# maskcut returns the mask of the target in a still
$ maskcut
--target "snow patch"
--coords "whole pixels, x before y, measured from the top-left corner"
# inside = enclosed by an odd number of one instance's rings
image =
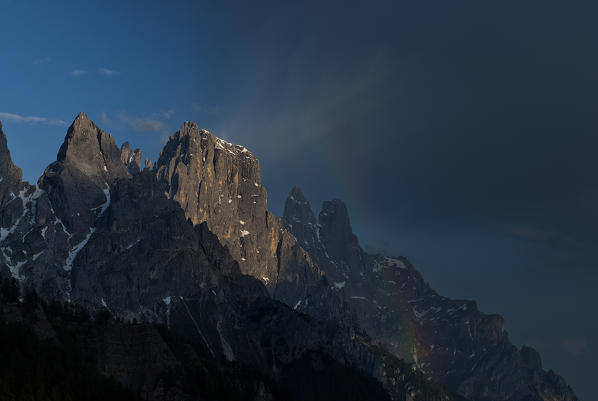
[[[91,209],[93,211],[100,210],[99,216],[98,217],[102,216],[107,209],[110,205],[111,201],[110,191],[110,187],[106,182],[106,187],[103,191],[105,196],[105,202],[100,205],[96,207]]]
[[[245,236],[250,234],[250,232],[246,230],[242,230],[240,231],[241,237],[245,237]]]
[[[216,327],[220,340],[222,348],[224,355],[228,361],[233,361],[235,358],[232,348],[228,342],[226,340],[223,334],[221,326],[222,326],[222,322],[223,321],[219,320]]]
[[[340,282],[334,282],[334,287],[336,287],[338,289],[344,288],[346,284],[346,282],[344,281]]]
[[[63,268],[67,271],[71,271],[73,263],[75,259],[78,254],[86,245],[95,231],[96,231],[96,227],[92,227],[86,237],[70,251]]]
[[[167,306],[170,305],[171,301],[171,296],[168,296],[164,298],[163,297],[163,301]]]
[[[139,243],[140,243],[141,240],[138,240],[133,243],[128,245],[125,249],[125,250],[129,250],[130,249]]]

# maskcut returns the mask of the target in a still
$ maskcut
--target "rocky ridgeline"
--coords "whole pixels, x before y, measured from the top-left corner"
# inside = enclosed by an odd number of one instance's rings
[[[34,289],[43,299],[65,301],[82,306],[93,313],[106,312],[121,320],[165,324],[169,329],[203,345],[211,357],[241,362],[276,380],[287,381],[298,363],[314,371],[325,360],[366,372],[380,381],[392,399],[404,399],[406,395],[422,394],[423,399],[442,400],[451,398],[447,391],[429,383],[420,372],[415,373],[398,359],[375,346],[367,335],[349,322],[331,320],[332,316],[347,316],[340,296],[329,289],[326,279],[278,219],[266,213],[265,190],[260,187],[258,172],[251,163],[244,165],[236,158],[245,154],[258,161],[239,146],[233,159],[228,144],[187,122],[167,145],[156,167],[140,169],[140,153],[125,146],[119,151],[111,136],[100,129],[83,114],[79,114],[69,129],[56,161],[48,167],[36,185],[20,182],[20,171],[12,165],[7,147],[0,157],[9,194],[2,209],[1,268],[3,277],[13,277],[27,290]],[[295,303],[297,299],[311,300],[310,316],[295,311],[277,300]],[[226,225],[235,219],[237,228],[253,229],[253,235],[240,233],[226,239]],[[232,208],[224,211],[217,202],[217,198]],[[206,144],[204,148],[192,148],[194,140]],[[196,196],[201,193],[213,201],[205,203]],[[260,193],[260,209],[251,195]],[[257,269],[263,251],[264,271]],[[193,157],[201,157],[202,164],[191,163]],[[160,388],[147,389],[158,397]]]
[[[351,229],[347,209],[341,201],[326,202],[317,220],[300,190],[295,189],[287,202],[283,221],[267,210],[267,192],[261,183],[259,161],[248,149],[224,141],[188,122],[168,140],[155,165],[147,161],[141,169],[142,152],[125,144],[119,150],[113,138],[80,113],[70,127],[56,161],[47,168],[36,186],[21,181],[21,171],[12,164],[4,133],[0,132],[0,255],[2,276],[11,276],[46,299],[57,299],[81,305],[94,313],[105,311],[122,320],[162,323],[175,332],[202,344],[212,357],[242,362],[279,380],[287,380],[299,363],[314,370],[328,358],[345,366],[355,367],[378,379],[393,399],[450,400],[449,392],[425,378],[423,371],[462,395],[472,399],[508,400],[512,399],[575,400],[574,395],[559,376],[542,371],[538,355],[531,349],[516,350],[508,341],[501,317],[479,314],[473,302],[449,300],[434,293],[406,259],[364,253]],[[412,368],[398,358],[414,361]]]
[[[218,138],[206,130],[200,130],[195,123],[188,122],[183,124],[181,130],[169,138],[157,162],[155,172],[158,181],[164,185],[167,197],[178,202],[188,218],[195,224],[206,223],[208,227],[228,249],[243,274],[251,275],[262,282],[272,297],[292,306],[304,303],[304,312],[315,316],[344,321],[350,319],[339,296],[329,290],[321,271],[312,261],[310,256],[295,240],[282,223],[281,219],[269,212],[267,206],[267,192],[261,181],[259,160],[243,146],[231,144]]]
[[[498,315],[486,315],[478,311],[476,302],[452,300],[437,294],[423,279],[406,258],[366,253],[360,248],[357,238],[352,231],[346,206],[339,199],[324,202],[317,221],[309,203],[299,188],[295,187],[286,201],[283,220],[287,228],[329,278],[332,288],[339,292],[355,313],[360,326],[394,355],[416,364],[419,369],[464,397],[471,399],[514,400],[576,400],[575,396],[562,378],[552,372],[543,371],[539,354],[531,348],[525,347],[519,350],[510,343],[503,318]]]

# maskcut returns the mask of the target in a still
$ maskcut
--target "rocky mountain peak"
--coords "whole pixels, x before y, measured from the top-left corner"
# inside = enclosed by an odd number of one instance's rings
[[[142,152],[139,148],[132,150],[128,142],[124,142],[121,147],[121,160],[126,166],[129,172],[133,175],[139,173],[142,169]],[[147,159],[146,161],[146,167],[147,165]]]
[[[311,261],[305,250],[298,245],[294,238],[284,227],[280,219],[270,213],[267,207],[267,191],[261,183],[259,160],[245,147],[233,144],[217,137],[208,131],[200,129],[195,123],[185,122],[179,131],[170,137],[161,154],[155,168],[156,178],[163,184],[167,196],[180,204],[187,218],[197,225],[205,222],[207,226],[229,250],[232,256],[239,265],[242,273],[253,276],[261,281],[274,297],[294,306],[304,300],[310,287],[320,287],[321,271]],[[311,301],[309,307],[317,307],[318,303]]]
[[[13,164],[7,142],[7,138],[3,131],[1,121],[0,123],[0,205],[4,205],[12,200],[17,192],[22,188],[22,170]]]
[[[314,214],[309,203],[304,196],[301,189],[295,185],[286,201],[284,211],[283,218],[286,224],[300,223],[305,224],[310,224],[315,227],[316,222]]]
[[[334,199],[332,200],[323,202],[322,210],[319,215],[319,221],[322,226],[334,230],[337,234],[352,235],[353,233],[351,228],[348,210],[344,202],[339,199]]]
[[[345,204],[340,199],[334,199],[331,201],[324,201],[323,206],[318,218],[320,239],[324,244],[330,255],[339,260],[344,261],[351,265],[358,260],[363,259],[362,253],[359,247],[357,238],[354,234],[351,227],[348,210]]]
[[[105,132],[98,127],[83,113],[79,113],[69,128],[66,136],[57,156],[57,161],[63,164],[67,164],[71,167],[90,177],[98,177],[105,181],[111,181],[117,178],[129,177],[129,173],[121,160],[121,153],[116,144],[113,136]]]
[[[121,152],[116,145],[113,136],[103,131],[83,113],[79,113],[69,128],[64,141],[59,150],[56,162],[47,167],[38,184],[40,188],[47,193],[55,213],[66,225],[69,230],[85,232],[93,225],[99,207],[109,199],[109,187],[116,179],[127,178],[131,176],[125,165],[121,160]]]

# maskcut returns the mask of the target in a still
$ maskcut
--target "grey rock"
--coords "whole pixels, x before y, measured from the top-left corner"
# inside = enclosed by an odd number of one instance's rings
[[[122,145],[120,150],[121,154],[121,160],[128,170],[131,175],[139,173],[142,169],[141,163],[143,159],[142,156],[142,152],[139,148],[132,150],[128,142],[124,142]],[[148,160],[145,160],[145,168],[147,168],[147,164]]]
[[[342,300],[327,288],[322,272],[312,261],[308,253],[299,245],[280,220],[267,210],[267,191],[261,183],[259,160],[243,146],[231,144],[216,137],[206,130],[200,130],[195,123],[186,122],[177,133],[170,137],[156,164],[156,177],[165,187],[165,192],[168,197],[177,201],[193,224],[206,223],[208,227],[228,249],[239,266],[242,273],[250,275],[262,281],[274,299],[280,300],[292,307],[303,307],[302,311],[321,317],[326,316],[339,320],[348,319]]]
[[[509,342],[504,319],[498,315],[486,315],[478,311],[475,302],[449,299],[438,295],[424,280],[421,275],[406,258],[366,254],[359,245],[357,238],[352,231],[346,206],[339,200],[324,202],[316,224],[313,212],[300,189],[295,186],[286,202],[283,220],[285,224],[330,279],[331,286],[338,291],[350,305],[361,327],[395,356],[414,363],[417,368],[466,398],[497,400],[577,400],[573,392],[555,373],[543,371],[539,354],[527,346],[519,350]]]

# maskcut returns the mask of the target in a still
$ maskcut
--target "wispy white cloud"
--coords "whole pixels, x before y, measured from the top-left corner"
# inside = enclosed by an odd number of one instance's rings
[[[175,114],[175,110],[173,109],[168,109],[170,110],[160,112],[156,112],[152,113],[152,118],[159,119],[169,119]]]
[[[33,116],[24,116],[17,114],[10,113],[0,112],[0,120],[16,122],[16,123],[35,124],[41,124],[59,126],[67,126],[68,124],[66,121],[58,119],[50,119],[45,117]]]
[[[98,69],[99,74],[110,77],[119,75],[121,74],[119,71],[113,70],[103,67],[102,67]]]
[[[79,69],[76,69],[72,71],[68,74],[74,77],[77,77],[88,74],[87,73],[87,71]]]
[[[132,116],[122,113],[117,116],[119,122],[135,132],[162,132],[166,130],[166,125],[164,122],[157,119],[143,118]]]
[[[101,114],[100,121],[102,125],[107,125],[111,123],[111,121],[108,117],[106,112],[101,112]]]
[[[32,63],[33,65],[37,65],[47,63],[51,61],[52,60],[51,57],[42,57],[44,58],[39,58],[34,60]]]

